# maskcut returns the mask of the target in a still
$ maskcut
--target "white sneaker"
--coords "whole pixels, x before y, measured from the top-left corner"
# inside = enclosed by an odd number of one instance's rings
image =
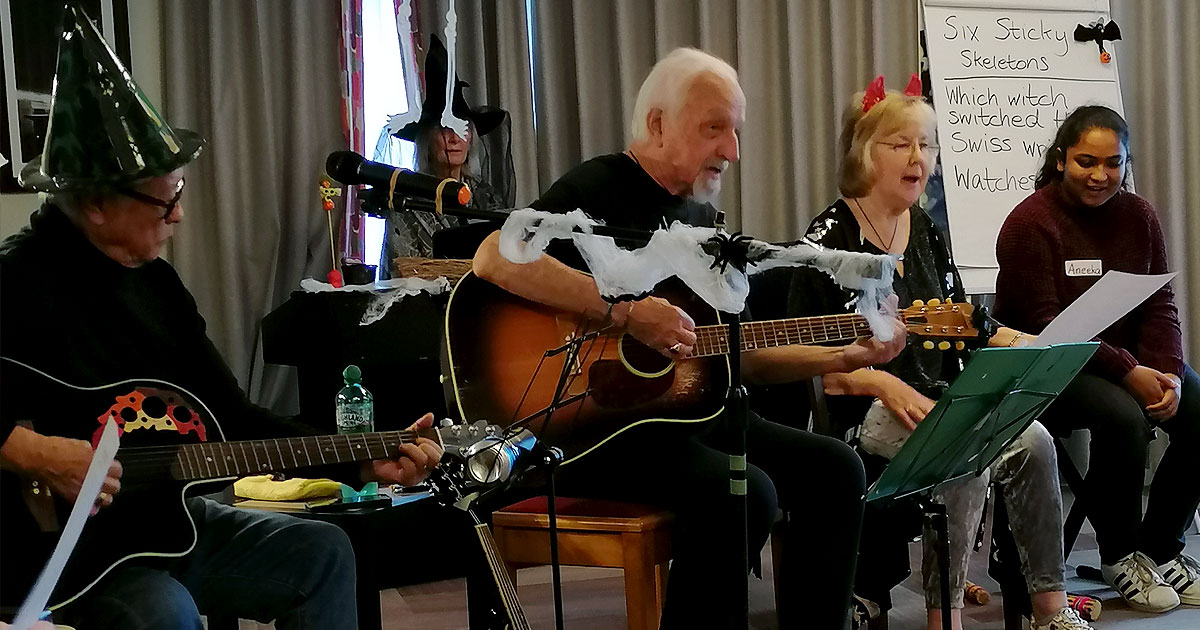
[[[1173,588],[1184,605],[1200,606],[1200,563],[1194,558],[1186,554],[1181,553],[1177,558],[1157,567],[1157,570],[1167,584]]]
[[[1031,630],[1094,630],[1091,626],[1080,617],[1076,611],[1068,607],[1064,607],[1052,618],[1044,624],[1031,624]]]
[[[1101,570],[1105,581],[1116,590],[1131,607],[1146,612],[1160,613],[1176,608],[1180,603],[1180,598],[1172,587],[1165,582],[1155,569],[1155,563],[1141,552],[1136,552],[1118,560],[1114,565],[1102,565]]]

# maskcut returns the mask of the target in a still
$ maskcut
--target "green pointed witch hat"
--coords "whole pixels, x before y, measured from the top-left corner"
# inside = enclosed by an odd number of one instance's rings
[[[66,7],[50,109],[50,120],[42,153],[23,167],[19,180],[24,187],[40,192],[53,192],[108,185],[119,185],[168,173],[190,162],[202,152],[205,142],[198,134],[184,129],[174,129],[162,118],[82,9],[73,4]]]

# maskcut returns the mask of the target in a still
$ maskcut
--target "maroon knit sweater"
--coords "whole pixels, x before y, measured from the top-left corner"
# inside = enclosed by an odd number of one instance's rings
[[[1007,325],[1029,333],[1040,333],[1051,320],[1100,279],[1098,275],[1067,276],[1067,261],[1101,260],[1102,273],[1111,270],[1140,274],[1161,274],[1169,272],[1163,235],[1154,209],[1144,198],[1123,190],[1098,208],[1076,207],[1065,199],[1057,183],[1035,191],[1015,208],[1004,223],[997,240],[998,273],[995,316]],[[1180,323],[1171,285],[1167,284],[1126,316],[1099,334],[1100,347],[1087,368],[1118,383],[1139,362],[1162,372],[1182,376],[1183,360]]]

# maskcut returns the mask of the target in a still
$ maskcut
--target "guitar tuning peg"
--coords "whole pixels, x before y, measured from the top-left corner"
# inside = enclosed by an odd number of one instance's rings
[[[947,341],[940,341],[937,346],[939,350],[944,351],[949,350],[951,344]]]
[[[951,298],[947,298],[946,300],[945,298],[944,304],[946,304],[948,306],[953,304],[953,300]]]
[[[923,343],[923,348],[926,350],[932,350],[934,347],[934,343],[928,340]]]
[[[959,351],[961,351],[965,349],[965,342],[961,341],[957,341],[955,344],[955,349]]]
[[[928,301],[928,306],[932,307],[937,306],[941,304],[941,300],[937,298],[933,298]]]
[[[917,299],[913,301],[912,306],[918,308],[923,307],[925,304],[923,300]]]

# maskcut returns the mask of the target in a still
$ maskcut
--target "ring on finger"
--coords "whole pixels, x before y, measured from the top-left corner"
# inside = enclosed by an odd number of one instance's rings
[[[679,352],[681,347],[682,347],[682,343],[680,342],[676,342],[676,343],[668,348],[669,351],[673,353],[677,353]]]

